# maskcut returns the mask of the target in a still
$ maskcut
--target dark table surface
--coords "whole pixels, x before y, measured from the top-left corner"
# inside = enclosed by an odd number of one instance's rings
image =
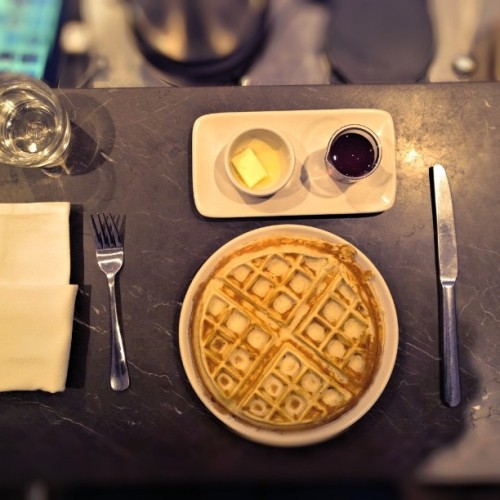
[[[165,88],[80,90],[59,90],[73,123],[73,137],[69,161],[75,175],[52,178],[39,171],[0,168],[0,202],[71,201],[72,282],[79,284],[67,387],[65,393],[17,392],[0,394],[0,485],[8,487],[40,480],[61,487],[76,485],[267,484],[319,484],[360,479],[382,481],[412,480],[421,483],[488,483],[500,481],[500,327],[499,287],[500,85],[487,83],[443,85]],[[284,222],[282,218],[242,219],[205,219],[194,206],[191,182],[191,143],[193,122],[202,115],[219,111],[372,108],[387,110],[393,117],[396,134],[397,195],[395,205],[386,212],[367,216],[287,217],[288,221],[323,228],[353,243],[377,265],[392,292],[399,318],[400,342],[396,364],[387,388],[369,413],[342,435],[318,445],[294,449],[272,448],[250,442],[230,432],[207,411],[190,387],[181,364],[178,345],[178,319],[184,295],[199,266],[223,243],[250,229]],[[441,162],[447,169],[453,191],[460,264],[457,295],[463,403],[455,409],[441,403],[439,378],[438,299],[429,167]],[[109,388],[108,298],[103,274],[97,268],[88,214],[99,211],[125,215],[126,263],[119,278],[121,314],[132,382],[129,390],[118,394]]]

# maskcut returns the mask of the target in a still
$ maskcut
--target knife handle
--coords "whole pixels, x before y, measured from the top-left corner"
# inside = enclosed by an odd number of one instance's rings
[[[443,374],[444,378],[443,385],[443,396],[445,404],[451,407],[455,407],[460,403],[461,395],[459,371],[458,348],[458,344],[456,324],[456,311],[455,290],[454,283],[442,283],[442,337],[443,359]]]

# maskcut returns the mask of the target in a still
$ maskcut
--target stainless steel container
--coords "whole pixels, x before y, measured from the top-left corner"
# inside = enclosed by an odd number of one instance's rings
[[[130,7],[130,20],[142,50],[149,60],[159,67],[172,72],[183,74],[188,77],[207,78],[224,75],[231,77],[256,54],[265,36],[269,0],[127,0]]]

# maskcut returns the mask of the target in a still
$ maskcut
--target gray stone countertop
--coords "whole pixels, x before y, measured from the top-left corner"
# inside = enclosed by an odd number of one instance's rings
[[[452,84],[397,86],[299,86],[59,90],[74,127],[69,161],[75,174],[54,178],[30,169],[0,168],[0,202],[71,201],[72,282],[79,284],[67,389],[64,393],[16,392],[0,393],[0,485],[9,486],[41,479],[51,485],[202,484],[224,483],[313,484],[357,480],[396,481],[411,480],[423,484],[491,483],[500,481],[500,327],[499,286],[500,86],[496,84]],[[272,448],[247,441],[226,428],[208,412],[189,385],[179,356],[178,323],[184,295],[197,270],[212,253],[235,236],[252,229],[284,222],[280,216],[256,219],[208,219],[198,214],[193,201],[191,166],[192,125],[198,116],[214,112],[344,108],[379,108],[392,114],[396,133],[397,192],[394,207],[382,213],[362,216],[289,217],[285,221],[323,228],[351,242],[372,260],[384,277],[392,293],[398,315],[400,339],[396,365],[385,391],[370,411],[346,432],[321,444],[295,449]],[[456,408],[447,408],[440,399],[440,370],[438,296],[429,167],[440,162],[447,168],[454,199],[459,259],[457,299],[463,403]],[[121,315],[132,383],[128,391],[116,393],[109,388],[108,305],[104,277],[96,264],[88,214],[101,211],[124,215],[126,262],[119,281]]]

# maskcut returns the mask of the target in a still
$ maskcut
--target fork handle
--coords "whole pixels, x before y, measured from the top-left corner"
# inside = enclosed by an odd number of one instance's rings
[[[110,383],[113,390],[118,391],[122,391],[128,388],[130,384],[129,376],[126,358],[117,311],[115,287],[115,281],[114,277],[108,277],[108,284],[110,304],[111,338],[111,358]]]

